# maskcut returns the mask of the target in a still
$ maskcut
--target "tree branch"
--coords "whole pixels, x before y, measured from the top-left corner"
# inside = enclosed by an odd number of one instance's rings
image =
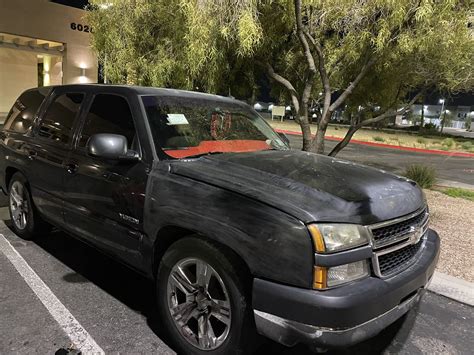
[[[311,78],[316,72],[316,68],[314,58],[310,49],[308,42],[304,33],[302,21],[301,10],[301,0],[294,0],[297,34],[301,44],[302,44],[305,56],[308,63],[308,66],[311,74]]]
[[[256,62],[261,65],[262,65],[266,68],[268,76],[285,87],[287,89],[288,89],[292,98],[292,102],[296,112],[298,114],[300,110],[300,106],[298,98],[298,95],[296,90],[289,80],[280,75],[274,71],[274,69],[268,62],[264,64],[259,62]]]
[[[377,58],[372,57],[363,65],[356,78],[349,85],[333,104],[330,107],[330,111],[332,112],[338,108],[346,99],[353,91],[359,83],[364,77],[367,73],[370,68],[375,64]],[[409,12],[407,16],[403,22],[400,26],[393,30],[388,43],[391,43],[395,41],[401,32],[403,28],[407,28],[414,17],[416,13],[416,7]]]
[[[334,102],[330,107],[329,110],[332,112],[338,108],[347,98],[353,91],[359,83],[364,77],[367,73],[370,68],[374,65],[376,61],[374,57],[372,57],[364,64],[356,77],[348,86],[338,98]]]
[[[403,107],[397,110],[388,110],[382,114],[378,116],[365,120],[361,122],[357,125],[359,128],[365,125],[366,125],[378,122],[386,118],[397,115],[403,114],[408,111],[408,110],[421,96],[424,92],[424,89],[417,94]]]
[[[331,97],[331,89],[328,75],[326,71],[325,65],[325,61],[324,56],[320,43],[316,41],[312,35],[309,32],[305,31],[305,34],[308,38],[314,47],[318,58],[318,70],[320,74],[321,81],[325,95],[324,101],[324,105],[322,117],[324,117],[329,108]]]
[[[416,101],[424,92],[424,90],[422,90],[408,103],[402,108],[397,110],[388,110],[382,114],[378,116],[360,122],[355,125],[351,123],[348,131],[343,139],[333,148],[329,154],[329,156],[336,156],[338,152],[339,152],[349,143],[356,131],[362,127],[362,126],[377,122],[389,117],[392,116],[405,113]]]

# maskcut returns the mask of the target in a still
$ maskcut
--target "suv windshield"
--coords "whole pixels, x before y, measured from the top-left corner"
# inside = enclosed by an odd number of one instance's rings
[[[142,99],[150,125],[154,141],[158,149],[162,149],[168,156],[175,158],[183,158],[214,153],[237,152],[245,152],[274,149],[285,150],[289,148],[266,122],[255,111],[245,104],[227,102],[211,98],[198,98],[175,96],[143,96]]]

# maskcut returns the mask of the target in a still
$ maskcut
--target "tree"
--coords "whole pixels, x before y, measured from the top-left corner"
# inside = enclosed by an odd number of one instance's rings
[[[343,109],[354,111],[360,107],[364,110],[364,115],[353,114],[347,136],[328,154],[335,155],[345,146],[360,127],[378,122],[394,115],[403,114],[428,89],[436,88],[446,93],[467,90],[474,87],[474,37],[469,26],[469,3],[461,0],[397,0],[350,1],[346,0],[206,0],[161,0],[116,0],[107,11],[100,11],[99,5],[105,1],[92,0],[97,9],[89,14],[91,24],[95,26],[94,45],[100,53],[107,53],[106,72],[110,71],[123,82],[123,76],[144,78],[153,85],[168,85],[187,88],[199,87],[210,92],[237,92],[248,95],[258,89],[255,78],[263,72],[276,84],[273,91],[277,94],[291,99],[295,115],[303,134],[303,149],[323,153],[325,133],[334,111]],[[314,139],[308,119],[308,105],[316,102],[322,107]]]

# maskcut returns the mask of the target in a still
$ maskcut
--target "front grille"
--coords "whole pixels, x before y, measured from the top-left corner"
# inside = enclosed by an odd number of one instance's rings
[[[375,249],[400,241],[408,237],[408,235],[412,230],[412,228],[422,226],[424,225],[428,218],[428,214],[426,208],[418,214],[410,218],[397,223],[392,224],[380,227],[376,227],[371,229],[373,237],[374,245]]]
[[[419,212],[404,217],[370,226],[368,227],[372,233],[372,243],[374,251],[372,262],[374,272],[376,276],[384,278],[394,275],[406,268],[416,260],[417,254],[420,250],[424,242],[424,237],[428,229],[429,214],[426,208]]]
[[[378,256],[378,263],[381,276],[386,277],[390,275],[395,274],[401,271],[409,265],[416,255],[421,248],[424,240],[420,240],[417,244],[411,245],[406,246],[393,252]]]

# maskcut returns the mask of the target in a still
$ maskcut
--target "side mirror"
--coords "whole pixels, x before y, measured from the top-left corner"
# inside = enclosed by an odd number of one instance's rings
[[[92,156],[106,159],[117,160],[127,160],[131,161],[139,159],[139,155],[136,151],[128,150],[128,144],[127,139],[125,136],[114,134],[93,134],[89,139],[86,148],[88,154]]]
[[[279,132],[278,133],[278,134],[283,141],[284,142],[289,146],[290,146],[290,142],[289,139],[285,133]]]

